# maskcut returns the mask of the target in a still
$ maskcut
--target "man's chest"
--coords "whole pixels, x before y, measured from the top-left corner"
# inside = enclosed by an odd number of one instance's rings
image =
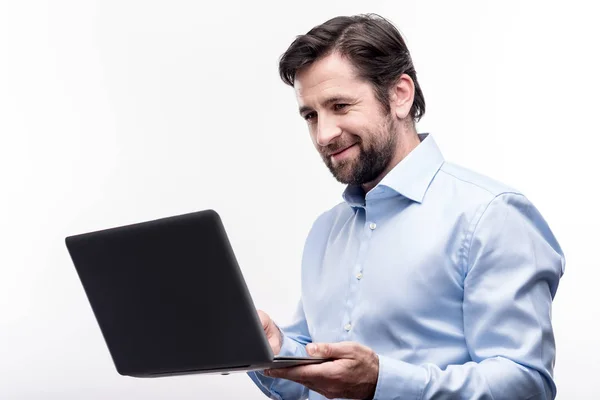
[[[462,330],[462,318],[463,276],[460,250],[464,232],[458,223],[444,223],[416,214],[406,213],[402,216],[382,218],[371,217],[367,214],[357,216],[346,221],[337,229],[332,230],[321,253],[309,255],[305,258],[303,268],[303,298],[306,317],[313,340],[324,341],[354,340],[358,337],[369,337],[378,332],[394,341],[400,340],[400,334],[423,335],[433,334],[440,327],[460,334]]]

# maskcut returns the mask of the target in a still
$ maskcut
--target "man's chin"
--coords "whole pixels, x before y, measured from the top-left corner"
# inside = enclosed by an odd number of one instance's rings
[[[332,171],[330,170],[335,179],[340,183],[345,184],[357,184],[353,181],[355,181],[354,177],[352,174],[336,171]]]

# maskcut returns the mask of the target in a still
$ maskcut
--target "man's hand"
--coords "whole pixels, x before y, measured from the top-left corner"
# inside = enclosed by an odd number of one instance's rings
[[[268,314],[261,310],[257,310],[260,319],[265,333],[269,343],[275,355],[279,354],[281,349],[282,341],[282,333]]]
[[[309,356],[331,358],[335,360],[317,364],[265,370],[265,375],[272,377],[283,378],[297,382],[312,390],[317,392],[328,398],[365,399],[373,398],[378,379],[379,367],[379,358],[373,350],[356,342],[342,342],[338,343],[311,343],[306,346]]]

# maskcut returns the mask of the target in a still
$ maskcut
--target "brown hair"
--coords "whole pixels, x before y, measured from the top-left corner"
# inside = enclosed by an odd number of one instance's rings
[[[313,28],[304,35],[299,35],[280,58],[279,73],[282,80],[289,86],[293,86],[297,71],[319,59],[336,51],[351,61],[360,78],[369,82],[373,85],[376,97],[388,112],[390,111],[389,98],[389,91],[403,73],[409,75],[415,84],[414,100],[410,112],[413,121],[418,121],[425,112],[425,102],[408,49],[400,33],[392,23],[377,14],[362,14],[353,16],[341,16],[333,18]]]

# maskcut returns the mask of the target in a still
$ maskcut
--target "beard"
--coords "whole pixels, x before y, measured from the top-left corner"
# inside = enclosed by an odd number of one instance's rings
[[[351,135],[351,139],[324,148],[321,155],[324,162],[336,180],[340,183],[354,185],[362,185],[373,181],[379,177],[385,170],[391,162],[395,152],[398,138],[395,126],[395,122],[391,115],[387,115],[383,124],[382,124],[374,130],[365,129],[363,137],[368,138],[368,142],[355,135]],[[342,149],[355,142],[359,150],[359,154],[356,158],[345,159],[338,163],[334,164],[330,158],[325,155]]]

